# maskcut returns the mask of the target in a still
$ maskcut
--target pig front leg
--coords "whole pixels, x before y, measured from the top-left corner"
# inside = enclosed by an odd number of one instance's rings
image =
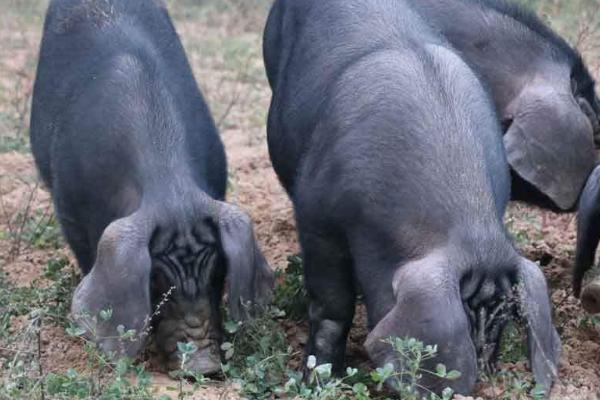
[[[309,319],[310,327],[309,340],[305,355],[315,355],[318,364],[332,363],[333,374],[341,374],[344,366],[347,336],[351,327],[354,314],[355,300],[355,292],[353,283],[352,262],[344,248],[330,238],[301,232],[300,237],[303,251],[305,283],[309,297]]]

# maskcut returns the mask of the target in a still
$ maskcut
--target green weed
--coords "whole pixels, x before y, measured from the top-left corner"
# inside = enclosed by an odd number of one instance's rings
[[[545,390],[543,386],[534,384],[531,374],[527,374],[519,371],[504,369],[500,371],[490,379],[490,384],[494,387],[501,388],[500,392],[495,398],[499,400],[541,400],[545,399]]]
[[[43,211],[39,210],[32,212],[31,208],[37,189],[37,184],[31,191],[27,204],[24,209],[17,214],[8,225],[8,231],[3,236],[8,238],[11,243],[9,253],[12,257],[16,257],[26,250],[34,248],[44,250],[57,250],[65,246],[60,227],[53,213],[49,210]]]
[[[584,315],[581,319],[579,325],[580,327],[590,329],[600,329],[600,316],[594,315]]]
[[[409,400],[434,399],[452,399],[452,390],[446,389],[441,397],[434,394],[423,395],[419,392],[425,389],[419,384],[425,372],[450,381],[461,376],[458,371],[447,371],[444,365],[438,364],[435,371],[423,371],[423,363],[437,357],[437,346],[427,346],[415,339],[391,338],[387,340],[397,356],[399,370],[392,363],[371,371],[362,371],[348,366],[344,377],[332,377],[332,364],[317,365],[315,356],[307,357],[306,375],[288,366],[292,358],[299,355],[286,343],[284,332],[277,321],[285,314],[276,308],[272,308],[263,317],[241,324],[229,323],[225,325],[232,338],[221,346],[227,360],[223,367],[223,372],[227,378],[238,384],[244,397],[253,399],[290,398],[312,400],[369,400],[384,399],[384,385],[390,383],[400,394],[401,398]]]
[[[524,335],[523,328],[513,322],[509,322],[503,331],[500,342],[498,360],[502,363],[516,363],[527,359],[527,351],[526,344],[523,340]]]
[[[27,138],[20,136],[15,137],[11,136],[0,136],[0,153],[15,152],[25,153],[29,152],[29,144]]]
[[[277,307],[285,312],[287,318],[297,321],[306,317],[308,308],[308,300],[306,291],[304,287],[304,280],[302,258],[298,255],[288,256],[288,263],[285,270],[277,270],[275,274],[278,284],[275,289],[274,302]]]

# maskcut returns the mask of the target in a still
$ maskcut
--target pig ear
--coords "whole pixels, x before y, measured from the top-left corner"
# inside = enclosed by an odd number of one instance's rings
[[[586,115],[592,126],[594,142],[597,148],[600,141],[600,115],[596,111],[594,107],[586,98],[582,97],[578,97],[577,101],[583,113]],[[600,104],[596,96],[592,101],[596,104]]]
[[[534,186],[551,200],[562,210],[568,210],[574,207],[583,186],[596,161],[592,127],[590,121],[569,92],[561,93],[551,86],[531,85],[509,107],[512,111],[513,119],[504,137],[504,142],[509,163],[519,176]]]
[[[442,363],[450,370],[461,371],[461,377],[452,381],[444,380],[428,374],[423,375],[422,385],[439,394],[448,386],[458,394],[470,394],[477,379],[477,361],[476,350],[470,334],[470,324],[462,302],[458,279],[442,258],[432,255],[420,260],[402,266],[395,275],[393,284],[397,302],[390,312],[382,319],[368,335],[365,345],[370,357],[379,367],[388,363],[397,364],[402,362],[387,343],[382,341],[391,337],[418,339],[426,345],[437,345],[438,355],[435,359],[428,361],[433,364],[422,366],[426,370],[435,371],[436,364]]]
[[[557,332],[552,322],[551,307],[545,278],[539,267],[534,263],[521,257],[518,266],[518,276],[519,302],[521,314],[525,321],[527,329],[529,356],[531,366],[537,383],[543,385],[548,394],[557,375],[557,370],[561,349],[561,342]]]
[[[581,292],[582,282],[585,274],[593,265],[596,252],[600,238],[600,166],[597,166],[589,178],[580,198],[577,219],[577,237],[576,256],[573,273],[573,287],[575,296],[579,297]]]
[[[226,262],[228,287],[228,303],[231,317],[235,320],[244,320],[255,311],[258,311],[270,302],[274,280],[273,274],[257,244],[250,217],[245,213],[235,206],[225,203],[221,203],[218,218],[219,233],[222,252]]]
[[[83,278],[75,291],[72,304],[72,315],[77,323],[87,330],[87,336],[98,343],[105,352],[134,358],[144,345],[143,332],[151,312],[149,289],[151,262],[148,246],[151,232],[141,218],[135,214],[129,217],[114,221],[104,231],[98,244],[96,260],[90,273]],[[137,331],[133,338],[124,341],[119,338],[119,329]]]

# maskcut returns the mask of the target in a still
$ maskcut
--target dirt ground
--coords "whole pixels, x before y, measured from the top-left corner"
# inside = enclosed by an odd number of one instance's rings
[[[274,173],[268,157],[265,134],[265,122],[270,96],[261,61],[261,31],[265,16],[264,5],[259,13],[255,1],[249,1],[254,5],[232,11],[221,7],[178,6],[175,12],[176,25],[188,52],[197,79],[213,111],[227,149],[230,172],[230,186],[229,201],[238,203],[251,214],[260,243],[271,266],[278,269],[285,265],[287,256],[299,252],[291,206]],[[587,319],[570,290],[570,268],[573,260],[575,240],[575,217],[571,214],[560,215],[521,204],[512,204],[506,221],[517,238],[517,243],[527,257],[540,262],[552,289],[552,298],[556,311],[556,323],[563,341],[560,378],[552,394],[552,399],[600,399],[600,327],[586,324]],[[12,106],[8,99],[15,96],[27,100],[30,93],[41,26],[43,6],[35,5],[24,17],[16,1],[9,2],[17,18],[0,18],[0,42],[5,43],[0,55],[0,112],[18,114],[10,124],[0,119],[0,135],[14,135],[14,127],[19,125],[19,105]],[[0,154],[0,232],[6,232],[18,213],[27,207],[44,212],[51,209],[49,195],[38,183],[30,152],[9,151]],[[0,234],[0,267],[14,284],[25,287],[41,276],[42,266],[58,254],[73,258],[67,249],[53,250],[23,249],[17,257],[8,257],[14,242]],[[67,336],[62,328],[44,324],[42,331],[42,364],[44,371],[63,371],[69,368],[86,368],[86,355],[78,341]],[[195,394],[196,399],[221,399],[236,398],[234,389],[215,386]],[[364,327],[353,330],[350,357],[357,361],[365,359],[360,346],[365,334]],[[502,390],[486,383],[479,392],[480,397],[491,399],[502,396]],[[155,383],[160,393],[174,383],[166,376],[155,374]],[[11,324],[15,333],[27,326],[28,320],[22,317]],[[301,327],[292,330],[294,335],[306,336]],[[24,109],[21,123],[26,125],[28,109]],[[597,70],[598,60],[589,58]],[[506,367],[525,370],[523,365]]]

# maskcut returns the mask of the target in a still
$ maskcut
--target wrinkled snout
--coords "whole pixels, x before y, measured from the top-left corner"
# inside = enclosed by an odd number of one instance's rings
[[[163,365],[170,371],[185,369],[195,373],[200,373],[204,375],[209,375],[220,371],[220,342],[221,338],[220,329],[216,318],[211,318],[211,311],[208,302],[201,301],[194,304],[186,302],[173,304],[164,312],[164,316],[157,326],[155,340],[157,349],[163,361]],[[191,343],[195,344],[198,350],[192,354],[187,355],[185,365],[182,365],[182,355],[178,348],[178,343]]]
[[[585,287],[584,288],[581,295],[581,300],[583,308],[588,312],[592,314],[600,313],[600,278],[597,278]]]

